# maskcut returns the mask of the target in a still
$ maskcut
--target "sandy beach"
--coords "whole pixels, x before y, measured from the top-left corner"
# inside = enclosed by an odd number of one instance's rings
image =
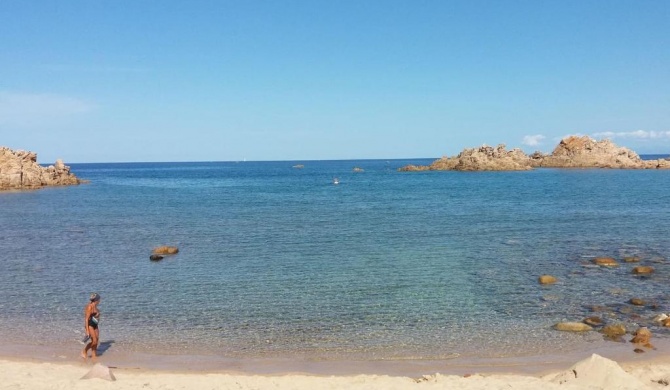
[[[476,374],[467,375],[428,374],[418,377],[381,375],[328,376],[297,374],[273,375],[253,375],[210,373],[183,373],[110,368],[115,381],[98,378],[82,379],[94,366],[90,364],[62,364],[39,362],[0,361],[0,389],[115,389],[119,390],[142,389],[331,389],[480,389],[639,389],[667,388],[670,377],[670,360],[644,365],[634,364],[621,366],[613,361],[594,355],[570,368],[541,376],[533,376],[514,374]]]
[[[283,363],[277,362],[250,361],[245,364],[223,364],[216,370],[214,364],[200,365],[190,362],[179,369],[167,359],[163,362],[168,369],[146,368],[139,358],[101,356],[97,362],[72,359],[70,355],[58,355],[46,353],[43,359],[25,356],[0,357],[0,389],[114,389],[118,390],[143,389],[395,389],[581,389],[666,389],[670,381],[670,357],[667,340],[660,340],[655,349],[642,354],[632,353],[633,345],[628,343],[617,343],[611,348],[599,350],[590,355],[581,354],[529,358],[470,361],[460,362],[456,359],[445,362],[323,362],[301,363],[289,360]]]

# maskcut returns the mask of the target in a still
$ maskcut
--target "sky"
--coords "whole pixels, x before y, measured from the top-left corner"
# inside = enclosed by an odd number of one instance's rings
[[[641,154],[670,152],[670,1],[622,0],[595,1],[361,0],[201,1],[85,0],[39,1],[0,0],[0,146],[35,151],[41,164],[63,159],[66,163],[93,162],[287,160],[436,158],[486,144],[548,153],[566,135],[587,135],[597,139],[608,138]]]

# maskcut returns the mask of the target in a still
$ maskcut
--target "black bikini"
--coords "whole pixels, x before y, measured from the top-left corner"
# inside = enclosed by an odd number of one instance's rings
[[[91,313],[88,320],[88,326],[93,327],[91,328],[97,329],[98,327],[98,319],[95,317],[99,315],[99,312],[94,312],[96,313]]]

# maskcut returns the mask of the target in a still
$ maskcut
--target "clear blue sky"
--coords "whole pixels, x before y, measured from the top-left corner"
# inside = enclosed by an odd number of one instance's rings
[[[289,160],[436,157],[458,153],[462,148],[503,143],[529,151],[551,151],[563,135],[578,134],[609,138],[640,153],[670,153],[670,1],[536,1],[363,1],[163,1],[35,1],[5,0],[0,2],[0,145],[38,152],[39,162],[48,163],[58,158],[71,162]]]

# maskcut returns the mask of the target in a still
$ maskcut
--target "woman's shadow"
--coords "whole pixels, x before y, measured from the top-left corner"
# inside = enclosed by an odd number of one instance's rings
[[[97,351],[98,356],[100,356],[107,352],[108,349],[110,349],[112,344],[115,343],[115,340],[110,340],[102,342],[101,342],[98,344]]]

